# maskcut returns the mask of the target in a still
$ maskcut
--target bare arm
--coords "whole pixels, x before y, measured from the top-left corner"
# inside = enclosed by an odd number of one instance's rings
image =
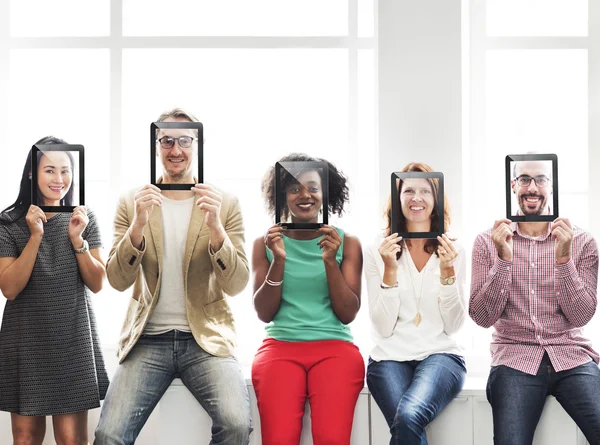
[[[266,237],[256,239],[253,245],[252,261],[253,277],[254,306],[260,320],[266,323],[272,321],[279,309],[281,301],[282,288],[281,284],[276,286],[266,283],[266,279],[272,282],[282,282],[285,265],[285,251],[281,236],[283,229],[277,226],[272,226]],[[265,246],[265,238],[270,247],[274,258],[270,265],[266,254]]]
[[[87,287],[94,293],[98,293],[102,288],[103,282],[106,275],[106,271],[104,262],[101,257],[99,248],[94,248],[85,253],[80,254],[76,254],[76,257],[79,269],[82,279]]]
[[[360,241],[355,237],[347,235],[345,237],[342,266],[340,267],[337,262],[334,255],[327,255],[326,251],[329,247],[333,249],[332,244],[336,234],[339,238],[339,234],[332,227],[330,232],[326,230],[327,226],[319,229],[327,234],[321,242],[324,252],[324,260],[330,295],[333,310],[339,320],[344,324],[348,324],[354,320],[360,308],[360,301],[362,270],[362,252]]]
[[[18,257],[4,257],[0,258],[0,288],[5,297],[10,300],[15,300],[25,287],[30,279],[44,232],[44,228],[43,223],[48,221],[45,214],[38,206],[31,205],[28,210],[25,219],[29,229],[30,237],[25,247]],[[17,252],[16,246],[13,244],[12,249]]]
[[[36,260],[39,247],[42,239],[41,235],[37,236],[31,236],[21,254],[18,258],[8,257],[4,257],[0,258],[0,288],[5,297],[9,300],[15,300],[25,287],[29,280]]]

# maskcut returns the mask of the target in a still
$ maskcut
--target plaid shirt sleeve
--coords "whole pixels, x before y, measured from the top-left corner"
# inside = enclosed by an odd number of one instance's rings
[[[487,328],[493,326],[503,313],[510,294],[510,287],[512,272],[512,263],[503,260],[498,257],[496,249],[491,240],[491,232],[485,232],[477,237],[473,246],[472,261],[472,276],[469,309],[469,315],[478,325]]]
[[[598,256],[597,246],[593,238],[586,234],[587,239],[584,243],[581,254],[575,260],[571,258],[566,264],[555,264],[556,290],[556,295],[560,308],[571,325],[575,327],[583,327],[591,320],[595,312],[597,304]]]

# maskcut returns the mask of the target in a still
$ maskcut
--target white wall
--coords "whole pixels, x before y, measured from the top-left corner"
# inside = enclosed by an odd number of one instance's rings
[[[389,173],[399,171],[410,161],[422,161],[445,173],[445,190],[452,206],[453,232],[461,235],[462,195],[461,191],[462,157],[461,44],[461,0],[380,0],[378,11],[378,87],[380,198],[382,206],[390,191]]]

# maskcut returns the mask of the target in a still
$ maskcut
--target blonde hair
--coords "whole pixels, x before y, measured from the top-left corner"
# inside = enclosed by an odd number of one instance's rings
[[[158,118],[157,122],[161,122],[169,118],[182,118],[187,120],[191,122],[199,122],[199,120],[192,114],[181,108],[175,108],[168,111],[163,112]]]

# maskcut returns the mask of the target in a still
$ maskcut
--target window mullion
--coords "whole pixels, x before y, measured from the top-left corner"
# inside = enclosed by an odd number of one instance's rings
[[[9,59],[10,41],[10,1],[0,1],[0,104],[8,104],[9,94]],[[6,134],[9,130],[3,126],[8,125],[8,106],[0,106],[0,132]]]
[[[590,229],[597,239],[600,235],[600,206],[598,206],[598,191],[600,191],[600,177],[597,173],[600,169],[600,54],[600,2],[590,0],[588,4],[588,18],[589,22],[588,31],[588,95],[589,99],[588,112],[588,156],[589,182],[588,186],[590,191],[588,198]]]
[[[348,74],[349,78],[348,85],[349,90],[348,101],[348,127],[349,131],[348,138],[348,148],[352,165],[353,173],[358,172],[358,158],[357,154],[358,146],[358,54],[358,0],[348,0],[348,32],[349,36],[348,59]]]
[[[109,47],[110,53],[110,124],[110,188],[112,196],[118,196],[120,190],[121,154],[122,126],[121,128],[122,116],[122,100],[121,96],[122,82],[122,42],[123,38],[122,33],[122,0],[111,0],[110,23],[110,43]]]
[[[466,163],[468,170],[464,176],[463,186],[464,202],[485,202],[485,187],[481,187],[481,181],[485,179],[484,169],[479,166],[486,165],[485,134],[486,122],[485,73],[485,64],[486,50],[485,46],[486,32],[485,26],[486,6],[484,1],[476,0],[470,0],[469,8],[470,16],[470,85],[469,98],[470,102],[469,129],[470,149],[466,155],[470,157]],[[465,221],[475,222],[475,227],[479,227],[480,222],[477,210],[472,206],[465,206],[467,215]]]
[[[492,50],[499,49],[583,49],[587,48],[588,42],[588,37],[488,37],[485,39],[486,45],[486,49]]]

